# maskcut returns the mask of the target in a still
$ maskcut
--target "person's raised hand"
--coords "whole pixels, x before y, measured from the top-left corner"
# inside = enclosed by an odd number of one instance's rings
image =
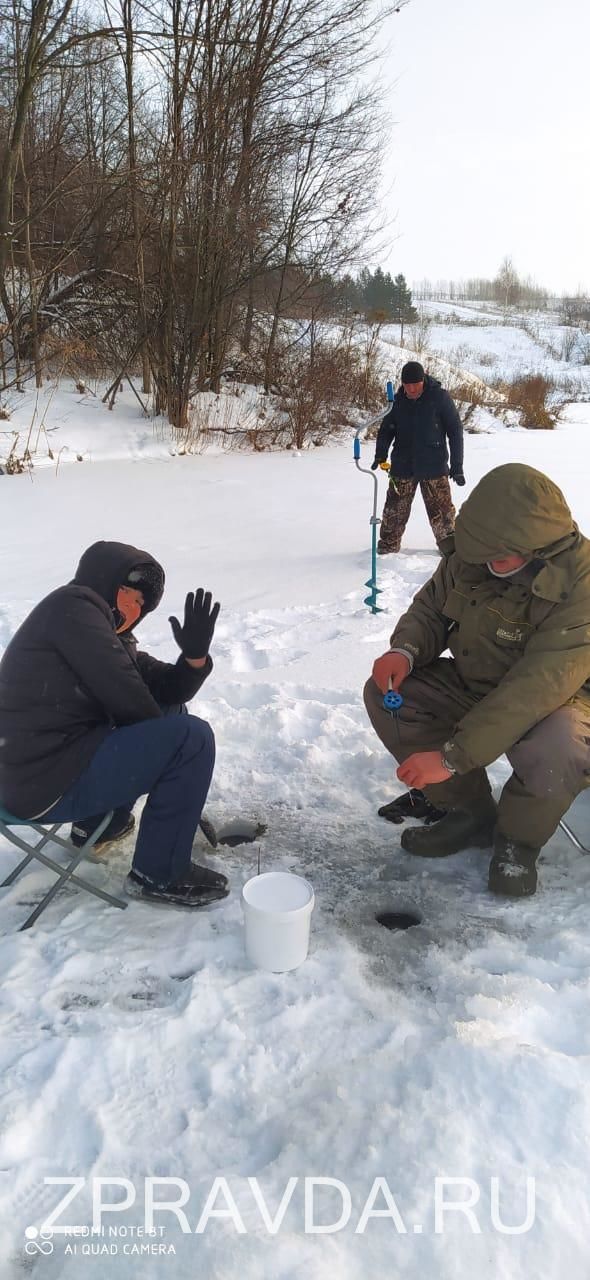
[[[381,691],[385,694],[390,688],[398,691],[403,681],[409,674],[411,666],[410,662],[406,656],[398,652],[387,652],[377,659],[373,665],[372,676]]]
[[[174,637],[185,658],[190,661],[195,660],[204,660],[208,654],[221,604],[216,602],[212,606],[212,593],[199,587],[194,593],[190,592],[186,595],[183,624],[174,616],[169,619]]]

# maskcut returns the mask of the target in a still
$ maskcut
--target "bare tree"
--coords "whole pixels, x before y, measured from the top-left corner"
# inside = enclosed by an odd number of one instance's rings
[[[95,11],[78,12],[70,0],[0,0],[0,43],[11,71],[0,89],[0,300],[5,313],[4,348],[10,344],[17,379],[31,362],[40,381],[44,354],[60,341],[100,353],[119,376],[141,367],[144,391],[154,382],[157,406],[181,430],[187,423],[192,392],[206,386],[217,388],[232,344],[250,346],[255,306],[267,311],[266,381],[273,379],[280,322],[309,304],[313,337],[329,282],[358,252],[375,206],[379,116],[371,91],[354,88],[370,64],[379,15],[378,0],[105,0],[105,21],[97,25]]]
[[[20,162],[29,111],[35,94],[44,77],[54,69],[59,68],[69,52],[109,32],[95,29],[77,20],[73,0],[31,0],[30,8],[1,6],[0,13],[4,49],[12,48],[14,58],[13,92],[0,159],[0,292],[7,314],[11,319],[12,307],[4,288],[5,269],[10,255],[15,230],[12,217],[15,182]]]
[[[506,311],[510,305],[515,305],[518,300],[519,290],[519,277],[511,258],[507,256],[502,262],[494,282],[496,299],[501,302]]]

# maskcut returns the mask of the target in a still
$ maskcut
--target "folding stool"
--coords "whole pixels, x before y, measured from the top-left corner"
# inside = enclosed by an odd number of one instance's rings
[[[49,826],[27,819],[19,819],[0,807],[0,833],[13,845],[26,855],[1,884],[0,888],[10,886],[30,862],[35,859],[55,872],[58,878],[26,920],[19,931],[30,928],[64,885],[69,881],[113,906],[122,909],[127,908],[127,901],[111,895],[75,873],[79,863],[92,848],[112,819],[113,811],[106,814],[81,848],[76,848],[69,839],[64,839],[56,834],[63,822]],[[55,861],[42,851],[50,841],[66,850],[70,860],[65,866]],[[14,832],[15,827],[29,827],[42,838],[35,844],[30,843]]]

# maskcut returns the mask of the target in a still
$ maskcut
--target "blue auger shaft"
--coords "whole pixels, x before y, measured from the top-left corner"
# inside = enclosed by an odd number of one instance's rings
[[[361,445],[359,437],[361,432],[378,421],[380,421],[380,416],[358,427],[355,436],[353,446],[353,453],[355,464],[358,470],[370,476],[373,482],[374,492],[373,510],[370,521],[372,533],[371,546],[371,577],[365,584],[369,589],[369,594],[363,601],[371,610],[374,615],[382,611],[377,604],[377,597],[380,591],[377,585],[377,567],[376,563],[377,529],[380,520],[377,514],[378,492],[378,483],[376,474],[369,469],[361,466],[360,462],[361,456]]]
[[[383,611],[377,604],[377,597],[381,590],[377,586],[377,531],[380,520],[377,514],[378,496],[378,480],[375,472],[360,465],[361,453],[360,433],[381,420],[381,414],[369,422],[361,425],[357,428],[353,445],[353,453],[355,464],[358,470],[370,476],[373,482],[373,509],[370,521],[372,534],[371,541],[371,577],[365,584],[369,589],[369,595],[364,599],[364,603],[370,608],[372,613],[376,614]]]
[[[374,587],[375,595],[379,591],[376,585],[377,579],[377,530],[378,526],[376,521],[372,521],[371,525],[372,533],[372,540],[371,563],[372,572],[371,576]]]

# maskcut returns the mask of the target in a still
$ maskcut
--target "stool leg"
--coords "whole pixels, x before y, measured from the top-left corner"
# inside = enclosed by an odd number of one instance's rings
[[[57,880],[27,919],[19,931],[25,930],[31,927],[42,912],[46,908],[66,882],[70,879],[84,854],[86,848],[85,844],[77,853],[76,857],[72,859],[70,866],[64,869],[62,874],[59,875]]]
[[[4,824],[0,824],[0,830],[17,847],[27,851],[27,855],[6,879],[3,885],[7,886],[13,882],[28,863],[35,859],[53,871],[57,877],[56,881],[25,921],[19,931],[23,931],[30,928],[64,885],[69,881],[109,904],[120,909],[127,909],[128,901],[117,898],[75,874],[76,869],[83,858],[92,848],[113,817],[110,811],[102,819],[83,846],[79,850],[74,848],[71,843],[56,835],[62,823],[57,823],[49,829],[32,822],[29,826],[42,837],[35,846],[30,846],[11,831],[7,832]],[[41,851],[46,844],[52,840],[66,850],[71,860],[66,867],[56,862]]]
[[[0,888],[10,886],[18,877],[20,873],[25,867],[30,862],[33,860],[33,855],[29,854],[19,863],[0,885]]]
[[[15,881],[22,871],[31,861],[36,860],[53,871],[57,878],[53,885],[28,917],[19,932],[30,928],[64,885],[69,881],[112,906],[121,909],[126,909],[129,902],[118,898],[95,886],[75,873],[79,863],[92,848],[112,818],[112,811],[104,816],[81,849],[74,849],[70,842],[63,839],[56,834],[63,823],[56,823],[50,829],[33,822],[28,825],[41,837],[35,846],[19,838],[12,829],[8,830],[5,823],[0,823],[0,832],[14,845],[26,853],[25,857],[9,875],[0,887],[7,887]],[[65,867],[42,852],[43,847],[52,840],[66,850],[70,859],[69,864]]]
[[[0,824],[0,830],[12,844],[23,850],[30,850],[25,857],[1,884],[0,888],[10,886],[18,877],[23,869],[37,856],[38,852],[53,837],[61,824],[57,824],[48,832],[42,828],[32,824],[33,829],[43,836],[36,846],[30,846],[13,833],[6,830],[4,824]]]
[[[120,909],[126,909],[128,903],[113,896],[75,875],[74,873],[80,862],[92,847],[111,821],[112,811],[103,816],[101,821],[85,843],[80,849],[75,851],[68,867],[64,869],[59,868],[58,879],[21,927],[20,931],[30,928],[42,912],[55,896],[61,887],[70,880],[78,886],[95,896]],[[47,863],[57,869],[60,864],[54,864],[42,854],[38,854],[40,860]],[[58,842],[69,851],[73,850],[73,846],[58,838]],[[47,837],[49,839],[55,832],[51,832]],[[35,827],[39,832],[44,829]]]

